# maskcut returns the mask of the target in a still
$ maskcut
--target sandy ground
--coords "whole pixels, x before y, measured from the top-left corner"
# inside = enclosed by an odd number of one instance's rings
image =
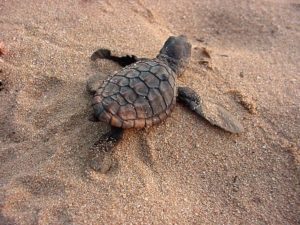
[[[0,4],[0,40],[3,51],[0,60],[0,217],[0,224],[213,224],[299,224],[300,142],[300,67],[300,4],[297,0],[225,1],[210,0],[156,1],[124,1],[68,0],[64,1],[2,0]],[[177,83],[191,86],[200,94],[221,104],[241,120],[246,130],[242,135],[233,135],[214,127],[179,104],[169,119],[159,125],[142,131],[128,130],[122,141],[115,149],[113,167],[106,175],[86,172],[88,149],[109,128],[106,124],[89,122],[87,118],[90,110],[90,96],[84,91],[87,77],[100,71],[108,73],[118,69],[117,65],[104,60],[93,63],[89,58],[92,52],[101,47],[112,49],[117,55],[132,54],[144,57],[155,57],[168,35],[186,34],[193,45],[193,56],[190,66]]]

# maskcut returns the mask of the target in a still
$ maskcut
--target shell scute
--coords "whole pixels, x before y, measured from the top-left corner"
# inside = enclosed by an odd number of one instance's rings
[[[152,109],[150,104],[148,100],[144,97],[140,96],[135,102],[134,105],[136,110],[137,116],[137,118],[142,118],[140,119],[149,118],[152,116],[153,116]]]
[[[120,91],[120,93],[125,100],[129,103],[133,103],[136,99],[138,97],[137,95],[132,88],[128,87],[122,87]]]
[[[156,76],[151,73],[147,73],[144,77],[141,77],[141,78],[149,88],[158,88],[159,86],[160,81],[159,80]]]
[[[120,87],[116,84],[112,83],[108,83],[104,88],[103,93],[102,91],[102,96],[107,97],[117,93],[120,91]]]
[[[121,106],[118,112],[118,116],[125,121],[128,120],[133,120],[137,118],[136,110],[135,109],[133,105],[129,104],[123,106]]]
[[[118,111],[120,107],[120,106],[117,101],[116,101],[110,97],[106,97],[108,98],[104,98],[102,102],[103,106],[107,112],[114,114],[116,114]]]
[[[164,100],[160,93],[161,92],[157,89],[151,89],[149,93],[148,98],[150,102],[151,107],[153,111],[154,115],[158,115],[163,111],[167,108],[166,107],[164,104]]]
[[[130,80],[130,82],[129,86],[139,95],[143,96],[147,96],[147,95],[149,91],[148,87],[145,84],[141,79],[137,78],[134,78]]]

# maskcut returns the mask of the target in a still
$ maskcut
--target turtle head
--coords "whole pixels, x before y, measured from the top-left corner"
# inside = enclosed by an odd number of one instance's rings
[[[174,72],[179,76],[183,73],[187,66],[190,60],[191,54],[191,45],[188,41],[186,37],[187,36],[181,35],[176,37],[174,36],[170,36],[164,44],[164,45],[160,51],[159,55],[156,57],[161,60],[162,60],[167,63]]]

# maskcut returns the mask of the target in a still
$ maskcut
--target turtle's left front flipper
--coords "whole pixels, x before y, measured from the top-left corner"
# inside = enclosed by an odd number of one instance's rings
[[[207,120],[212,124],[217,126],[229,132],[234,133],[240,133],[244,131],[244,129],[240,122],[229,112],[221,106],[206,100],[203,100],[195,91],[190,88],[186,87],[178,87],[178,95],[177,100],[183,103],[187,106],[193,111]]]
[[[110,60],[117,63],[121,66],[124,67],[138,61],[145,60],[144,58],[138,58],[138,57],[134,55],[118,56],[112,55],[111,51],[109,49],[105,49],[101,48],[94,52],[91,56],[91,60],[94,61],[97,59],[105,59]]]

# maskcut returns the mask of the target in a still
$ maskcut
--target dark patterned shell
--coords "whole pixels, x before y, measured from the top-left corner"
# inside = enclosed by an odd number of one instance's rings
[[[169,67],[157,60],[150,60],[136,63],[126,67],[120,71],[109,77],[97,91],[93,99],[93,105],[95,116],[101,121],[106,122],[116,127],[129,128],[141,128],[159,123],[169,115],[174,107],[176,102],[176,92],[175,75]]]

